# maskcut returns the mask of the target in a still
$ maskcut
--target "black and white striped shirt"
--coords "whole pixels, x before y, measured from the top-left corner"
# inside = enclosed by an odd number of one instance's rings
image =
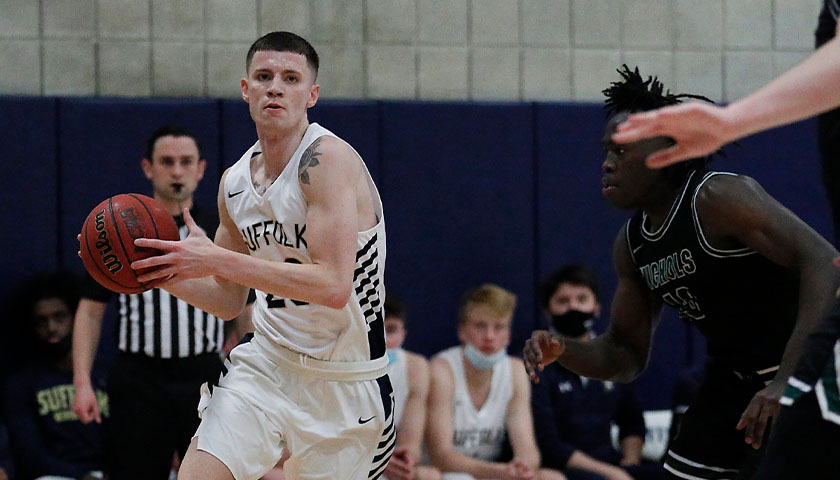
[[[191,357],[206,353],[215,353],[220,351],[224,340],[222,320],[187,303],[160,289],[153,289],[140,294],[120,294],[117,305],[119,317],[119,328],[117,334],[118,347],[121,352],[144,355],[153,358],[169,359]],[[211,236],[215,233],[218,223],[216,212],[193,207],[190,212],[198,224]],[[113,293],[90,280],[90,286],[82,296],[96,301],[107,302],[112,298]],[[181,234],[181,238],[185,238],[188,232],[182,218],[178,215],[175,219]]]

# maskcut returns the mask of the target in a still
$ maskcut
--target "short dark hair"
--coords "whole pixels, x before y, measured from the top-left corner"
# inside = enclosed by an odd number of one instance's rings
[[[16,288],[13,298],[15,303],[19,304],[21,318],[29,323],[33,318],[33,310],[37,302],[47,299],[57,298],[64,302],[72,314],[77,308],[81,295],[78,277],[71,272],[58,272],[37,274],[27,279]]]
[[[645,80],[640,73],[638,67],[632,70],[625,64],[617,71],[623,80],[612,82],[610,87],[601,91],[606,97],[604,106],[609,117],[623,111],[631,113],[652,110],[662,107],[679,104],[685,99],[696,99],[714,103],[705,96],[684,93],[672,94],[669,90],[665,90],[663,85],[655,76],[650,76]],[[704,167],[709,160],[711,156],[697,158],[661,169],[670,183],[681,183],[689,172]]]
[[[591,290],[596,300],[600,301],[600,289],[596,274],[590,269],[584,266],[575,264],[569,264],[561,267],[554,271],[544,280],[540,286],[540,304],[543,309],[547,309],[550,301],[559,286],[564,283],[586,287]]]
[[[285,31],[277,31],[266,34],[255,41],[251,46],[246,57],[246,74],[248,73],[253,57],[256,52],[265,50],[272,51],[297,53],[302,55],[307,59],[307,63],[313,72],[313,81],[317,78],[319,67],[319,57],[313,46],[305,39],[293,33]]]
[[[386,292],[386,299],[384,303],[384,317],[395,317],[401,319],[405,324],[408,313],[407,305],[405,303],[400,297],[390,292]]]
[[[193,139],[198,149],[199,159],[203,159],[202,151],[202,147],[200,142],[193,132],[185,127],[178,125],[163,125],[155,130],[148,138],[146,142],[146,154],[145,158],[152,162],[153,153],[156,142],[161,138],[166,136],[181,137],[188,137]]]

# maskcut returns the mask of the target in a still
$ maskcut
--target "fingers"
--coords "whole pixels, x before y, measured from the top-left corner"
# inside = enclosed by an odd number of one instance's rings
[[[134,240],[134,245],[140,247],[157,249],[162,251],[167,252],[174,250],[175,246],[178,242],[176,241],[169,241],[157,239],[147,238],[139,238]]]
[[[754,398],[747,407],[736,426],[736,430],[744,430],[745,443],[749,444],[755,449],[760,448],[765,431],[770,419],[776,414],[777,407],[772,404],[776,402],[767,403],[758,398]]]
[[[669,148],[657,151],[651,154],[646,160],[646,165],[650,168],[662,168],[688,158],[688,155],[685,148],[681,144],[677,143]]]
[[[158,287],[171,280],[169,277],[174,277],[175,274],[172,267],[168,268],[158,268],[137,276],[137,281],[143,283],[149,283],[154,282],[156,287]],[[134,264],[141,262],[140,261],[132,263],[132,268],[134,268]],[[136,267],[135,270],[139,270]]]
[[[623,122],[618,125],[611,139],[616,143],[630,143],[644,139],[660,135],[662,126],[659,120],[660,116],[658,112],[646,112],[631,115]]]

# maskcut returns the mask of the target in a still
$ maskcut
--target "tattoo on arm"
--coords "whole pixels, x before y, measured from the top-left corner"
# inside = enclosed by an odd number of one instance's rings
[[[301,157],[299,165],[299,178],[301,182],[308,185],[310,184],[309,177],[308,168],[318,166],[319,162],[316,157],[322,154],[317,149],[321,141],[322,137],[319,137],[305,150]]]

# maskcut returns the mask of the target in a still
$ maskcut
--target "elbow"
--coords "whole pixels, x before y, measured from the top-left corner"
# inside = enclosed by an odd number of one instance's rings
[[[213,312],[213,314],[224,321],[229,321],[233,320],[239,316],[244,311],[245,305],[236,303],[238,304],[233,304],[225,305],[219,308],[218,312]]]
[[[349,302],[352,290],[352,284],[348,284],[344,285],[336,285],[332,288],[328,289],[324,301],[325,306],[335,309],[343,309],[347,304]]]

